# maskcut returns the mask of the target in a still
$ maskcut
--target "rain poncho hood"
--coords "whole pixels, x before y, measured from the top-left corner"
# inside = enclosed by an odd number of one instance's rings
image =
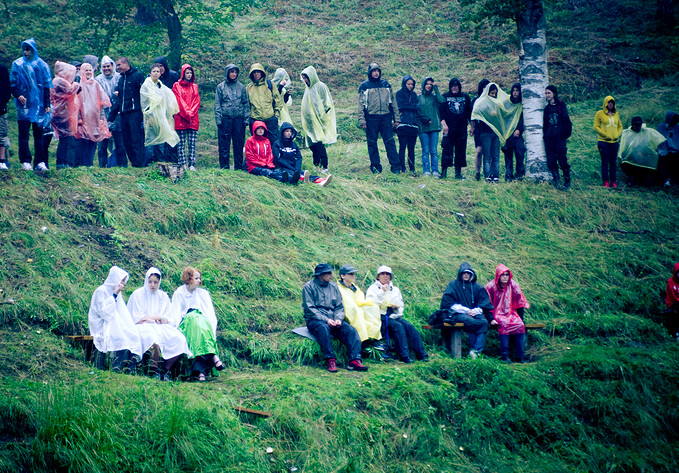
[[[630,127],[623,130],[620,142],[619,155],[622,162],[628,164],[652,170],[656,170],[658,165],[658,147],[667,140],[661,133],[653,129],[647,128],[646,124],[642,124],[641,130],[637,133]]]
[[[292,103],[292,99],[290,97],[286,103],[284,96],[285,87],[289,87],[291,83],[290,76],[284,68],[278,68],[275,72],[273,76],[272,81],[273,86],[277,88],[282,97],[284,102],[281,109],[279,119],[280,122],[287,122],[291,123],[292,119],[289,112],[289,107]],[[280,83],[285,79],[285,85],[281,86]]]
[[[106,55],[105,54],[102,58],[101,63],[99,68],[101,73],[103,74],[103,65],[106,64],[111,64],[113,68],[113,74],[117,73],[115,62],[113,59]]]
[[[614,102],[614,98],[611,96],[606,96],[603,101],[603,107],[595,115],[593,127],[598,134],[598,141],[610,143],[614,143],[618,141],[623,130],[622,124],[618,112],[614,110],[613,115],[609,116],[607,107],[610,102]]]
[[[98,64],[98,57],[93,55],[85,55],[83,58],[83,63],[87,63],[91,65],[94,71],[96,71]]]
[[[52,126],[54,134],[57,138],[72,136],[77,129],[79,108],[77,92],[80,86],[74,80],[76,72],[75,66],[59,61],[55,62],[55,77],[53,81],[54,88],[50,90],[50,96],[52,119]]]
[[[172,91],[164,85],[160,79],[154,83],[151,77],[147,77],[141,87],[140,92],[140,100],[144,118],[145,146],[157,145],[166,143],[173,147],[179,142],[179,138],[172,124],[173,120],[173,116],[179,112],[179,108],[176,97]]]
[[[666,294],[666,307],[670,308],[679,304],[679,262],[676,262],[673,268],[672,276],[668,279],[667,283]]]
[[[283,68],[278,68],[274,73],[273,78],[271,79],[274,85],[278,87],[281,82],[281,81],[285,80],[286,82],[284,85],[284,87],[289,85],[291,81],[290,77],[286,70]]]
[[[500,334],[504,335],[525,333],[525,324],[518,314],[517,309],[530,307],[518,284],[513,279],[513,275],[507,266],[499,264],[496,269],[494,280],[486,284],[485,288],[494,307],[493,311],[495,320],[499,323],[498,329]],[[503,289],[500,284],[500,276],[506,272],[509,272],[509,281]]]
[[[78,95],[79,115],[77,130],[75,136],[79,139],[86,139],[94,142],[98,142],[111,137],[107,121],[102,118],[101,109],[111,107],[111,103],[108,96],[100,84],[95,79],[93,75],[90,79],[85,79],[84,75],[81,75],[80,88],[82,89]]]
[[[474,103],[471,119],[484,122],[498,137],[502,145],[511,135],[517,127],[522,111],[522,105],[519,103],[513,105],[508,94],[492,83],[489,83],[484,89],[481,95]],[[490,88],[494,85],[497,87],[497,97],[494,98],[488,95]]]
[[[306,135],[306,141],[307,145],[319,142],[326,144],[334,144],[337,140],[337,130],[334,103],[328,88],[324,83],[319,80],[316,70],[313,66],[309,66],[301,72],[309,78],[309,86],[305,86],[305,90],[301,104],[301,117],[302,127]]]
[[[200,99],[198,86],[195,83],[195,73],[192,67],[188,64],[183,64],[181,71],[181,79],[173,85],[172,90],[177,100],[179,111],[174,117],[175,130],[186,130],[184,129],[198,130],[199,126],[199,117]],[[190,81],[185,80],[185,72],[190,69],[193,74]]]
[[[344,308],[345,318],[356,330],[359,336],[361,342],[371,338],[377,340],[381,339],[381,317],[379,307],[370,299],[366,299],[362,290],[353,284],[349,287],[345,286],[340,280],[337,285],[342,298]]]
[[[39,57],[35,39],[31,38],[21,43],[22,56],[13,62],[10,71],[10,80],[11,86],[16,96],[23,96],[26,100],[25,105],[21,105],[19,100],[15,98],[15,103],[17,110],[17,120],[38,123],[44,122],[45,117],[45,108],[50,105],[46,102],[49,94],[47,90],[53,87],[49,66]],[[23,50],[24,46],[30,47],[34,51],[31,60],[23,56]]]

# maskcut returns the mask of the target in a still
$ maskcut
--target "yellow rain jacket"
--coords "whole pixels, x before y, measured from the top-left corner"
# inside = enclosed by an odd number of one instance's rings
[[[141,87],[140,92],[140,101],[142,108],[144,120],[145,141],[144,146],[158,145],[166,143],[173,147],[179,143],[179,138],[174,128],[174,120],[173,116],[179,112],[179,107],[174,93],[159,80],[155,84],[150,77],[147,77]]]
[[[245,87],[250,103],[250,117],[254,120],[266,121],[275,115],[279,118],[283,105],[283,100],[276,86],[270,81],[271,85],[271,90],[267,83],[266,74],[263,67],[260,63],[256,63],[251,66],[249,75],[251,80],[253,71],[260,71],[263,77],[257,82],[253,81]]]
[[[611,96],[606,96],[603,102],[603,109],[598,111],[595,116],[593,125],[595,130],[598,134],[598,141],[613,143],[618,142],[623,129],[619,115],[617,111],[611,116],[609,116],[607,107],[609,102],[615,99]]]
[[[335,112],[333,101],[327,86],[319,80],[316,70],[313,66],[309,66],[301,72],[309,78],[310,85],[306,87],[301,104],[301,121],[306,137],[306,142],[308,146],[314,143],[321,142],[325,144],[331,144],[337,142],[337,132]]]
[[[496,98],[490,97],[488,94],[490,88],[493,83],[489,83],[485,88],[482,94],[474,103],[471,119],[482,121],[488,125],[499,138],[502,146],[513,133],[516,129],[522,112],[522,105],[519,103],[515,104],[511,102],[510,96],[496,85],[498,89]]]
[[[337,285],[341,294],[344,307],[345,318],[357,331],[361,342],[371,338],[377,340],[381,339],[381,319],[379,307],[370,299],[366,300],[364,294],[361,289],[353,285],[349,288],[342,284],[341,279]]]

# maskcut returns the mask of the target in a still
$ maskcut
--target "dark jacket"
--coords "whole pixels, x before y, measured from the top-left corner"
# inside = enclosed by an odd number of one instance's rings
[[[287,171],[292,174],[296,171],[301,172],[302,166],[302,155],[299,147],[295,144],[294,140],[297,134],[296,129],[289,122],[283,122],[280,128],[280,141],[276,142],[272,145],[274,152],[274,158],[277,154],[279,159],[274,159],[274,166],[282,171]],[[284,131],[291,128],[292,132],[291,138],[288,139],[284,138]]]
[[[571,136],[572,130],[572,123],[569,117],[566,105],[563,101],[556,99],[554,106],[548,103],[544,110],[543,121],[543,133],[544,139],[557,139],[566,140]]]
[[[366,125],[366,116],[382,116],[389,115],[394,122],[400,122],[400,116],[399,109],[393,94],[392,89],[388,81],[381,78],[381,70],[378,64],[374,63],[368,67],[368,80],[364,81],[359,87],[358,92],[359,116],[359,125]],[[378,78],[373,78],[371,74],[373,70],[379,70],[380,74]]]
[[[440,309],[450,309],[453,304],[459,304],[470,309],[481,308],[489,322],[493,320],[492,311],[494,307],[485,288],[476,282],[477,276],[468,263],[464,262],[459,269],[457,279],[450,282],[444,292],[441,302]],[[472,276],[470,280],[464,283],[462,276],[464,272],[471,272]]]
[[[215,120],[217,125],[221,125],[223,118],[242,118],[246,124],[250,115],[250,102],[244,85],[238,81],[238,74],[235,80],[231,81],[228,77],[229,72],[235,70],[239,75],[239,68],[234,64],[228,64],[225,70],[225,79],[217,87],[215,95]]]
[[[303,310],[305,321],[307,323],[311,320],[318,320],[326,322],[330,319],[342,321],[345,317],[342,297],[337,284],[333,282],[323,283],[316,277],[305,284],[303,290]]]
[[[439,111],[441,120],[445,121],[449,129],[449,134],[455,134],[455,132],[466,133],[467,127],[471,119],[472,105],[470,96],[466,93],[462,93],[461,82],[456,78],[452,78],[449,82],[449,91],[442,95],[447,101],[441,105]],[[455,84],[458,88],[459,92],[454,95],[450,90]]]
[[[657,131],[661,133],[667,140],[659,146],[659,152],[663,157],[669,153],[675,153],[679,152],[679,115],[673,111],[667,111],[665,121],[657,126]]]
[[[414,134],[417,134],[420,120],[419,115],[418,99],[417,94],[414,90],[411,91],[406,88],[406,82],[411,79],[415,85],[415,81],[411,76],[407,75],[403,77],[401,88],[395,95],[401,119],[398,127],[399,131],[405,131],[405,129],[412,129]]]
[[[155,59],[155,63],[161,64],[165,69],[164,73],[160,76],[160,80],[164,85],[170,89],[172,89],[173,85],[181,79],[180,74],[175,71],[170,69],[166,57],[162,56]]]
[[[9,70],[4,65],[0,65],[0,115],[4,115],[7,111],[7,104],[11,97],[11,86],[10,81]]]
[[[130,69],[124,73],[121,73],[121,76],[116,87],[117,97],[113,104],[108,117],[108,122],[114,122],[118,113],[124,113],[134,111],[141,111],[140,94],[140,89],[145,79],[144,75],[134,67],[130,67]]]
[[[511,103],[516,104],[521,104],[522,102],[521,87],[520,83],[515,83],[512,87],[510,91],[510,99]],[[524,129],[524,120],[523,111],[522,111],[516,128],[520,131],[521,135],[523,135]],[[519,97],[515,99],[513,97],[513,91],[516,87],[519,92]],[[517,137],[521,139],[521,136]],[[509,138],[513,138],[513,136]]]

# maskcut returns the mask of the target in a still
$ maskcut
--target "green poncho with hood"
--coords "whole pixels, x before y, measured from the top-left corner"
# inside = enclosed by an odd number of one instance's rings
[[[309,86],[306,87],[301,104],[301,122],[306,135],[306,141],[307,145],[319,142],[326,144],[331,144],[337,142],[337,130],[334,104],[328,88],[324,83],[319,80],[316,70],[312,65],[303,70],[302,74],[309,78]]]
[[[622,131],[619,153],[622,163],[653,170],[657,170],[658,160],[658,154],[657,150],[661,143],[666,141],[665,137],[657,131],[646,127],[646,124],[642,124],[642,129],[638,132],[633,131],[631,127]]]
[[[522,109],[521,103],[516,104],[512,103],[508,94],[492,83],[489,83],[484,89],[482,94],[474,102],[471,119],[481,121],[487,124],[499,138],[502,145],[504,145],[506,141],[516,129],[521,115]],[[496,99],[488,95],[492,85],[496,86],[498,90]]]

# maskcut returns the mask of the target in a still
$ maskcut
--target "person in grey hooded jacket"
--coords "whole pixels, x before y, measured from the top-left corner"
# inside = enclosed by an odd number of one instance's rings
[[[244,85],[238,81],[239,69],[235,64],[228,64],[225,70],[225,80],[218,85],[215,95],[215,118],[218,129],[218,139],[220,168],[228,169],[230,165],[230,147],[233,140],[234,156],[234,169],[246,171],[243,155],[243,149],[245,141],[245,131],[250,115],[250,106],[248,96]]]

